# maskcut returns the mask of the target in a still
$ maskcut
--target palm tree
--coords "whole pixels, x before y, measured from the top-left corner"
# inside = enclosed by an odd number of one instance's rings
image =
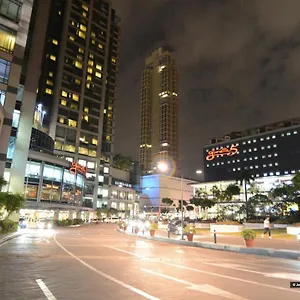
[[[255,180],[254,176],[251,174],[250,170],[246,167],[241,173],[238,180],[239,184],[244,187],[245,202],[246,214],[246,219],[248,219],[248,203],[247,186],[248,184],[252,184],[250,183]]]

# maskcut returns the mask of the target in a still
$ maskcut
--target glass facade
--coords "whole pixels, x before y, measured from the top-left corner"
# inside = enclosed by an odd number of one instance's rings
[[[24,187],[27,201],[40,201],[62,203],[77,206],[82,206],[82,196],[85,183],[85,176],[79,173],[75,174],[70,173],[69,168],[63,166],[51,164],[47,162],[37,161],[32,160],[27,162]]]

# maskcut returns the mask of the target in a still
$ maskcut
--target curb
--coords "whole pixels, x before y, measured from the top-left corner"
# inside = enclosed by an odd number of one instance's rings
[[[19,232],[10,234],[7,236],[1,239],[0,240],[0,246],[10,240],[21,236],[22,235],[24,234],[22,233],[17,233]]]
[[[159,242],[164,242],[172,244],[176,244],[185,246],[202,248],[207,249],[233,252],[245,254],[265,256],[276,258],[288,259],[295,260],[300,260],[300,251],[286,250],[280,250],[268,248],[269,249],[263,248],[249,248],[232,245],[224,244],[217,244],[206,242],[191,242],[171,239],[167,238],[157,237],[152,237],[144,236],[140,234],[127,233],[118,229],[117,231],[123,234],[131,236]]]

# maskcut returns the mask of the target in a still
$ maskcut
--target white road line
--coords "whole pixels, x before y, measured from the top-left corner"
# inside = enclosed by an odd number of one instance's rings
[[[190,282],[166,275],[161,273],[155,272],[151,270],[145,269],[140,269],[143,271],[147,273],[165,278],[180,283],[187,285],[187,289],[191,289],[196,291],[205,293],[233,300],[249,300],[247,299],[239,296],[226,291],[207,284],[194,284]]]
[[[140,295],[147,299],[154,300],[161,300],[143,291],[138,289],[119,280],[97,269],[85,262],[75,255],[69,251],[57,241],[56,236],[55,234],[54,239],[54,240],[58,246],[75,259],[82,264],[91,270],[103,277],[125,288],[130,290],[135,293]]]
[[[48,300],[56,300],[56,298],[54,296],[43,281],[41,279],[37,279],[36,281],[39,286],[45,295]]]
[[[297,291],[289,288],[279,287],[275,285],[264,284],[262,283],[248,280],[234,277],[220,274],[201,270],[185,266],[172,263],[165,262],[160,260],[156,260],[152,262],[154,262],[183,269],[209,275],[227,279],[238,281],[246,283],[265,287],[275,289],[282,290],[294,293],[300,294],[300,291]],[[123,252],[129,254],[129,255],[138,256],[134,253],[133,253],[120,249],[114,247],[106,246],[117,251]]]
[[[12,240],[9,240],[5,242],[1,244],[0,245],[1,248],[3,246]]]
[[[145,259],[147,257],[139,255],[135,253],[134,253],[124,250],[110,246],[106,245],[102,245],[105,247],[116,250],[117,251],[125,253],[130,255],[141,259]]]

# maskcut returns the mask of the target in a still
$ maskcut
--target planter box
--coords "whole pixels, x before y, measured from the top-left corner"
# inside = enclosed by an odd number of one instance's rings
[[[214,232],[214,229],[218,234],[218,232],[222,233],[231,232],[240,232],[244,230],[245,226],[243,225],[220,225],[210,224],[210,231],[213,232]]]
[[[290,226],[289,226],[285,229],[287,229],[287,234],[293,235],[297,235],[300,234],[300,227]]]
[[[250,229],[264,229],[264,224],[262,223],[244,223],[245,227],[245,228]]]
[[[277,229],[275,228],[279,229],[286,228],[290,226],[290,224],[274,224],[274,228]]]
[[[209,223],[195,223],[195,228],[202,229],[209,229],[211,224]]]

